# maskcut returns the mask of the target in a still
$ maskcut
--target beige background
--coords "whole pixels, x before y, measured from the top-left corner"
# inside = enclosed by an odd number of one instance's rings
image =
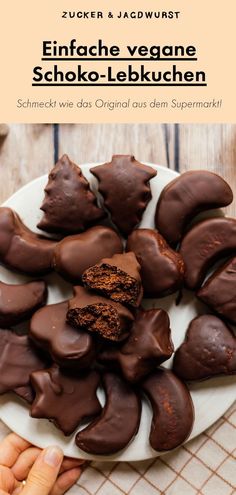
[[[124,0],[109,2],[102,0],[98,3],[94,0],[88,0],[83,3],[86,10],[111,10],[115,13],[120,10],[181,10],[180,20],[132,20],[128,19],[96,20],[62,20],[60,14],[63,9],[82,10],[81,3],[76,0],[51,2],[44,0],[36,2],[8,0],[2,7],[0,25],[1,73],[1,89],[0,98],[1,120],[11,122],[133,122],[235,122],[235,66],[234,61],[236,4],[234,0],[220,2],[200,0],[193,2],[166,0],[151,0],[131,2]],[[178,66],[183,69],[203,70],[207,72],[208,88],[157,88],[153,87],[137,88],[31,88],[32,67],[40,64],[43,39],[54,39],[66,44],[73,37],[83,44],[92,44],[100,37],[108,44],[120,44],[121,48],[129,44],[143,44],[152,45],[173,44],[196,45],[199,58],[198,62],[177,62]],[[82,98],[93,101],[98,97],[111,100],[131,98],[135,100],[170,100],[174,98],[181,100],[194,100],[223,99],[222,109],[203,110],[191,109],[183,111],[170,109],[166,110],[119,110],[115,111],[103,110],[54,109],[50,110],[22,110],[16,108],[17,98],[36,100],[52,99],[77,101]],[[166,66],[166,62],[153,62],[146,66],[161,69]],[[100,62],[88,63],[87,67],[93,68]],[[114,67],[123,69],[119,62],[113,62]],[[64,68],[72,66],[67,62],[61,62]]]
[[[178,125],[150,124],[130,125],[120,124],[108,125],[104,124],[94,125],[23,125],[11,124],[9,130],[9,134],[0,144],[0,203],[21,186],[36,177],[50,170],[58,154],[67,153],[80,164],[84,162],[110,160],[112,153],[134,153],[139,160],[154,162],[182,171],[192,169],[203,168],[221,173],[230,184],[236,195],[236,125]],[[149,461],[133,463],[92,463],[84,472],[77,484],[69,491],[70,495],[230,495],[236,494],[236,403],[218,422],[197,438],[171,453]],[[8,430],[0,421],[0,438],[7,434]],[[229,214],[236,215],[235,201],[228,209]]]

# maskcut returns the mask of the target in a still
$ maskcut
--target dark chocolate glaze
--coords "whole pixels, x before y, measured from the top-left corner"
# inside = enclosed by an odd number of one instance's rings
[[[100,413],[101,407],[96,395],[96,391],[98,387],[100,378],[98,373],[94,371],[84,374],[77,373],[73,375],[61,370],[56,364],[50,368],[46,370],[36,372],[31,374],[31,382],[36,395],[31,408],[31,416],[35,418],[46,418],[50,420],[67,436],[73,433],[79,425],[81,421],[89,417],[95,416]]]
[[[47,292],[47,288],[44,281],[35,281],[26,284],[16,285],[11,285],[0,282],[0,326],[7,328],[30,318],[34,311],[35,311],[46,302]]]
[[[10,330],[1,330],[0,331],[0,394],[4,394],[6,392],[23,387],[28,387],[30,384],[30,374],[34,371],[43,369],[49,364],[46,360],[44,361],[31,341],[26,335],[18,335]]]
[[[175,246],[180,241],[189,222],[200,212],[229,205],[233,199],[233,194],[230,187],[223,178],[216,174],[205,170],[197,170],[185,172],[165,186],[161,193],[157,204],[155,216],[155,223],[157,228],[164,237],[170,244]]]
[[[151,198],[151,193],[149,181],[158,174],[156,170],[139,162],[131,155],[114,155],[111,162],[90,169],[91,173],[96,176],[99,181],[99,191],[103,196],[105,206],[111,215],[111,219],[121,232],[125,236],[129,235],[133,229],[141,220],[144,211]]]
[[[140,399],[132,388],[118,376],[112,373],[105,373],[103,377],[103,383],[106,395],[106,402],[101,414],[98,418],[87,427],[76,435],[76,443],[80,449],[91,454],[108,455],[115,453],[126,447],[138,431],[140,422],[141,412],[141,403]]]
[[[82,173],[81,169],[77,165],[71,161],[67,155],[63,155],[56,164],[49,174],[49,179],[45,189],[45,197],[41,209],[44,213],[43,217],[37,227],[48,232],[52,232],[65,234],[81,232],[96,222],[102,219],[105,215],[104,211],[98,207],[95,195],[91,190],[88,182]]]
[[[185,380],[203,380],[218,375],[228,375],[236,373],[236,338],[231,329],[216,316],[208,314],[193,319],[188,328],[185,341],[177,350],[174,357],[173,370],[179,377]]]
[[[130,305],[137,308],[141,302],[143,294],[142,284],[140,274],[141,268],[134,253],[130,252],[129,253],[117,254],[110,258],[103,258],[99,263],[85,271],[82,277],[83,284],[90,289],[93,289],[103,294],[114,301]]]
[[[224,256],[235,252],[236,248],[236,219],[232,218],[218,217],[205,220],[195,225],[185,236],[182,241],[180,248],[180,254],[182,255],[185,265],[185,273],[184,280],[187,288],[194,290],[200,287],[206,275],[208,269],[212,266],[214,262]]]
[[[217,313],[231,321],[232,323],[236,324],[236,257],[235,257],[229,261],[212,274],[198,292],[197,296],[212,309]]]
[[[133,251],[135,254],[141,266],[141,275],[144,292],[144,296],[158,298],[166,296],[173,293],[181,288],[183,284],[184,268],[184,263],[181,255],[170,248],[163,237],[157,232],[151,229],[137,229],[132,232],[127,241],[126,251]]]
[[[77,328],[97,333],[104,338],[109,340],[120,341],[127,337],[132,323],[134,319],[133,314],[124,306],[111,300],[90,291],[80,286],[74,287],[75,296],[69,302],[67,317],[67,321],[73,326]]]
[[[153,411],[153,415],[149,440],[153,449],[160,452],[170,450],[176,448],[186,440],[190,434],[192,430],[194,419],[194,410],[193,405],[189,391],[185,384],[176,376],[171,371],[163,369],[158,369],[144,380],[142,384],[142,388],[150,400]]]
[[[77,369],[86,368],[92,364],[95,356],[95,344],[90,334],[72,327],[66,322],[66,317],[68,309],[68,301],[60,303],[46,306],[35,313],[31,320],[29,336],[33,339],[36,344],[50,353],[54,361],[63,367]]]
[[[73,283],[78,283],[81,279],[83,273],[86,269],[95,264],[105,257],[109,257],[117,253],[122,253],[123,249],[122,242],[117,233],[109,227],[100,226],[96,226],[89,229],[85,232],[74,236],[67,237],[57,244],[54,252],[53,261],[53,268],[63,277],[67,280]]]
[[[5,207],[0,207],[0,262],[11,269],[34,276],[38,275],[42,275],[50,271],[52,262],[53,252],[56,245],[56,242],[38,235],[33,232],[25,226],[18,215],[12,209]]]
[[[25,401],[29,404],[32,404],[35,397],[35,394],[31,385],[30,383],[29,385],[27,385],[14,389],[14,393],[19,397]]]
[[[171,339],[168,314],[163,309],[151,309],[146,311],[139,310],[131,329],[130,335],[123,345],[119,348],[104,350],[99,356],[99,361],[105,364],[111,365],[118,364],[125,378],[131,382],[136,382],[140,380],[146,375],[155,369],[159,365],[171,357],[174,349]]]

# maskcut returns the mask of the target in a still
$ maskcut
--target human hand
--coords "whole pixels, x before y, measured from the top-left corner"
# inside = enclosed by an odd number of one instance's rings
[[[29,443],[13,433],[6,437],[0,445],[0,495],[63,495],[77,480],[81,473],[81,466],[84,462],[78,459],[66,458],[63,461],[63,452],[57,447],[49,447],[43,450],[33,446]]]

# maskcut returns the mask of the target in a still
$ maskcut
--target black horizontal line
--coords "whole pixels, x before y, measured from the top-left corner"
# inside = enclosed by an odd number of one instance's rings
[[[80,58],[72,57],[44,57],[40,59],[43,61],[195,61],[199,60],[195,57],[196,58],[190,58],[186,57],[182,58],[177,58],[173,57],[173,58],[168,57],[158,58],[145,57],[145,58],[140,57],[134,58],[123,58],[107,57],[103,58],[95,57],[84,57]]]
[[[83,86],[107,86],[111,87],[114,86],[128,86],[132,87],[137,86],[194,86],[207,86],[207,83],[111,83],[113,84],[107,83],[32,83],[32,86],[49,86],[47,87],[54,86],[78,86],[76,87]]]

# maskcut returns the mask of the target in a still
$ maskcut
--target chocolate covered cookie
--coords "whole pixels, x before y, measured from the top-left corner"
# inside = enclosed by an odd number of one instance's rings
[[[98,207],[95,195],[91,190],[88,182],[82,173],[81,169],[77,165],[71,161],[67,155],[63,155],[56,164],[49,174],[49,179],[45,189],[45,197],[41,209],[44,213],[43,217],[37,227],[48,232],[52,232],[65,234],[81,232],[102,219],[105,215],[102,209]]]
[[[86,368],[92,364],[95,356],[95,344],[90,334],[79,329],[75,329],[66,322],[66,317],[68,309],[68,301],[60,303],[46,306],[35,313],[30,323],[30,330],[29,335],[38,346],[50,353],[54,361],[62,367],[76,369]]]
[[[44,281],[36,281],[25,284],[17,285],[11,285],[0,282],[0,325],[5,328],[15,325],[29,318],[33,313],[35,311],[46,302],[47,292],[47,288]]]
[[[140,270],[141,268],[134,253],[130,252],[123,254],[116,254],[109,258],[103,258],[99,263],[85,271],[82,277],[82,282],[87,288],[95,290],[103,294],[114,301],[130,305],[137,308],[141,303],[143,292],[140,274]]]
[[[131,232],[140,222],[144,211],[151,198],[151,193],[149,181],[158,174],[156,170],[139,162],[131,155],[114,155],[111,162],[98,166],[94,167],[90,170],[92,174],[96,176],[99,182],[99,191],[102,195],[104,199],[104,203],[111,216],[112,221],[124,236],[128,236]]]
[[[18,335],[10,330],[4,330],[0,329],[0,394],[3,394],[9,391],[15,391],[22,397],[29,401],[32,399],[32,393],[30,383],[30,374],[35,371],[44,369],[48,364],[48,362],[43,360],[42,356],[38,353],[36,348],[30,340],[27,335]]]
[[[193,427],[194,417],[194,412],[193,405],[189,391],[185,384],[176,376],[171,371],[163,369],[158,369],[144,380],[142,384],[142,388],[150,400],[153,411],[153,415],[149,440],[153,449],[160,452],[170,450],[175,448],[182,444],[189,436]]]
[[[170,248],[163,237],[157,232],[151,229],[136,229],[128,238],[126,251],[133,251],[135,254],[141,266],[141,276],[145,297],[151,297],[158,298],[166,296],[173,293],[181,288],[183,284],[184,268],[184,263],[181,255]]]
[[[203,380],[218,375],[228,375],[236,373],[236,338],[231,329],[216,316],[208,314],[193,319],[188,328],[185,341],[177,350],[174,357],[173,370],[179,377],[185,380]]]
[[[236,222],[235,218],[217,217],[205,220],[195,225],[185,236],[182,241],[180,248],[180,254],[182,255],[185,265],[185,272],[184,279],[186,287],[193,290],[199,288],[203,282],[209,268],[218,260],[231,253],[234,253],[236,249]]]
[[[86,269],[95,264],[105,257],[110,257],[117,253],[122,253],[123,249],[122,242],[117,233],[109,227],[100,226],[96,226],[89,229],[85,232],[74,236],[67,237],[58,243],[55,249],[53,259],[53,268],[65,279],[75,284],[80,281],[83,273]]]
[[[170,244],[175,246],[181,239],[189,223],[200,212],[229,205],[233,199],[233,194],[230,187],[223,178],[216,174],[205,170],[187,171],[166,185],[161,193],[157,204],[155,216],[155,223],[157,228],[164,237]]]
[[[11,269],[34,276],[39,275],[43,275],[51,270],[52,258],[56,242],[40,236],[29,229],[25,226],[16,212],[6,207],[0,207],[0,262]]]
[[[236,324],[236,256],[230,260],[211,275],[206,282],[197,293],[197,296],[206,304],[217,313],[231,321],[232,323]]]
[[[76,443],[80,449],[91,454],[109,455],[117,452],[126,447],[136,434],[139,428],[141,413],[141,402],[135,391],[124,381],[118,376],[112,373],[105,373],[103,377],[103,381],[106,397],[106,402],[101,414],[97,419],[76,435]]]
[[[122,305],[106,298],[98,295],[80,286],[74,287],[75,294],[74,298],[69,301],[67,320],[72,326],[84,330],[97,334],[105,339],[116,341],[122,340],[128,335],[132,321],[135,319],[129,309]]]
[[[155,369],[159,365],[171,357],[174,350],[170,334],[169,318],[167,312],[161,309],[152,309],[148,310],[139,310],[131,329],[129,337],[121,347],[117,348],[104,350],[99,356],[99,360],[103,363],[112,366],[116,365],[120,368],[125,379],[131,382],[136,382],[140,380],[146,375]]]
[[[53,422],[66,436],[71,435],[83,420],[90,417],[98,415],[101,411],[101,407],[96,395],[96,391],[98,387],[100,379],[98,373],[94,371],[84,374],[75,374],[73,375],[61,370],[56,364],[50,368],[46,370],[36,372],[31,374],[31,382],[36,395],[31,408],[31,416],[35,418],[46,418]]]

